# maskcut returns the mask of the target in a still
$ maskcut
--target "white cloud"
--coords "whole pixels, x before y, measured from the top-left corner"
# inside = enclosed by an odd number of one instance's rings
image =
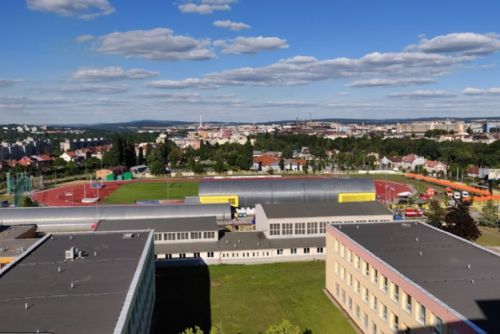
[[[237,1],[233,0],[202,0],[200,1],[191,1],[183,3],[178,6],[179,10],[184,13],[192,13],[196,14],[205,15],[211,14],[216,11],[230,11],[232,2],[233,3]]]
[[[17,82],[19,81],[17,80],[5,79],[1,79],[0,77],[0,87],[8,87],[13,85]]]
[[[485,89],[469,87],[466,87],[462,92],[463,94],[468,95],[475,95],[480,96],[491,95],[493,96],[500,95],[500,87],[493,87]]]
[[[417,91],[405,92],[400,92],[392,93],[388,96],[390,97],[397,98],[447,98],[456,96],[456,94],[454,93],[443,90],[415,90]]]
[[[108,0],[27,0],[27,5],[29,9],[37,11],[54,13],[62,16],[75,17],[82,19],[92,19],[101,16],[108,15],[114,12],[115,8],[110,4]]]
[[[77,42],[80,43],[88,42],[94,40],[95,37],[94,36],[89,34],[85,34],[85,35],[78,36],[76,39]]]
[[[376,79],[358,80],[353,82],[346,85],[348,87],[364,88],[367,87],[377,87],[398,86],[421,85],[425,84],[434,83],[437,81],[431,78],[384,78],[386,79],[374,78]]]
[[[465,33],[454,33],[438,36],[431,39],[422,39],[417,46],[412,46],[412,48],[416,48],[424,52],[439,53],[460,53],[472,55],[481,55],[494,53],[500,50],[500,41],[497,34],[482,34],[467,32]]]
[[[127,57],[135,57],[153,60],[169,61],[186,60],[207,60],[215,57],[215,55],[211,50],[206,47],[211,43],[206,40],[199,40],[188,36],[180,35],[175,35],[172,30],[165,28],[156,28],[149,30],[138,30],[122,32],[116,32],[94,38],[92,44],[93,50],[106,54],[119,55]]]
[[[76,79],[94,81],[114,80],[137,79],[144,79],[154,77],[160,73],[141,69],[135,69],[125,70],[121,67],[109,66],[111,67],[97,68],[81,68],[76,71],[72,76]]]
[[[321,60],[308,56],[298,56],[281,60],[265,67],[246,67],[208,74],[202,77],[179,80],[162,80],[151,83],[152,87],[173,89],[177,88],[200,87],[244,86],[282,86],[301,85],[321,81],[335,79],[372,76],[390,76],[403,80],[409,77],[425,79],[440,75],[449,70],[452,66],[468,61],[470,57],[454,56],[416,52],[383,53],[375,52],[360,58],[337,58]]]
[[[65,87],[60,90],[66,93],[76,93],[74,94],[83,93],[109,94],[114,94],[125,93],[130,89],[126,86],[122,85],[86,85],[80,85],[72,87]]]
[[[228,54],[253,54],[262,51],[269,51],[279,49],[288,48],[289,46],[286,40],[276,37],[264,37],[260,36],[258,37],[238,37],[234,39],[227,41],[221,41],[221,40],[214,42],[214,46],[215,45],[222,48],[222,52]]]
[[[239,31],[245,29],[249,29],[250,27],[251,26],[242,22],[235,22],[228,20],[218,20],[213,22],[214,27],[227,28],[234,31]]]

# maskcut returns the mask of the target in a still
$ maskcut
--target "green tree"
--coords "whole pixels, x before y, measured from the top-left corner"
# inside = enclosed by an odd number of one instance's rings
[[[440,204],[438,200],[434,199],[430,201],[429,206],[430,206],[429,211],[427,215],[428,219],[428,223],[433,226],[441,228],[444,222],[445,218],[447,212],[446,211]]]
[[[302,334],[302,332],[299,326],[293,325],[290,321],[286,320],[283,320],[280,324],[276,325],[271,325],[265,332],[265,334]]]
[[[495,227],[499,224],[498,206],[496,206],[492,200],[488,200],[486,204],[482,209],[480,218],[479,219],[479,224],[484,226]]]
[[[149,165],[151,173],[152,174],[157,176],[165,174],[165,170],[164,166],[162,162],[157,160],[153,160]]]
[[[38,202],[32,200],[31,197],[27,196],[26,198],[25,196],[23,203],[23,207],[37,207],[39,206]]]
[[[281,171],[284,171],[285,169],[285,162],[283,158],[281,158],[279,162],[279,167]]]
[[[447,231],[458,236],[466,239],[472,241],[476,240],[481,234],[481,233],[472,217],[470,215],[469,208],[469,204],[465,203],[459,203],[454,207],[449,210],[445,218],[445,222],[446,224],[444,228]]]

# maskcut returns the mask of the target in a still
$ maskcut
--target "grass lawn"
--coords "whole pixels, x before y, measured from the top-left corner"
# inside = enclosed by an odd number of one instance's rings
[[[277,324],[286,319],[299,326],[302,330],[309,329],[315,334],[356,333],[344,315],[328,299],[323,293],[325,274],[325,263],[321,261],[311,262],[285,263],[257,265],[226,265],[177,268],[169,267],[157,270],[157,312],[153,333],[178,333],[187,327],[198,325],[202,328],[217,327],[219,334],[255,334],[263,332],[272,324]]]
[[[496,246],[500,246],[500,232],[497,228],[493,228],[481,226],[478,228],[480,229],[482,234],[481,237],[476,240],[477,243],[483,246],[489,247]]]
[[[152,200],[175,199],[182,199],[187,196],[194,196],[198,195],[198,182],[177,182],[173,183],[161,182],[140,182],[136,183],[127,183],[123,185],[104,199],[104,204],[129,204],[134,203],[139,200]]]

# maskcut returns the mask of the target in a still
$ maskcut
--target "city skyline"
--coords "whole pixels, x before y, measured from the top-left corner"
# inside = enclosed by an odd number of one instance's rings
[[[390,1],[382,6],[367,1],[333,2],[220,0],[143,2],[103,0],[28,0],[0,3],[0,36],[4,47],[0,57],[0,116],[4,123],[58,124],[119,122],[145,119],[197,121],[202,113],[204,121],[228,121],[257,122],[301,118],[349,118],[372,119],[432,117],[491,117],[500,115],[500,72],[498,68],[500,45],[500,24],[495,17],[500,5],[490,0],[480,7],[465,1],[443,1],[436,4],[429,1]]]

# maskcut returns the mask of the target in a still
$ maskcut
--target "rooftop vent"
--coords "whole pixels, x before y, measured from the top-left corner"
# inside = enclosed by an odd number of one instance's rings
[[[123,233],[122,239],[131,239],[135,237],[135,234],[133,233]]]

